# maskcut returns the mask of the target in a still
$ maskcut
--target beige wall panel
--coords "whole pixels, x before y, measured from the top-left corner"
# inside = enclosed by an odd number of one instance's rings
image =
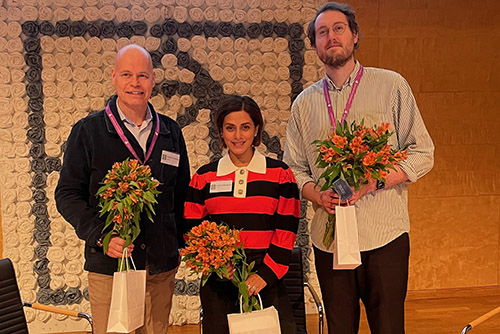
[[[419,38],[391,38],[381,38],[379,41],[379,67],[396,71],[402,75],[409,83],[414,93],[417,93],[421,91],[422,81],[422,70],[424,53],[422,45],[423,41]]]
[[[500,217],[498,206],[498,197],[482,197],[468,205],[471,201],[465,198],[414,199],[410,203],[411,223],[411,232],[410,289],[435,289],[474,286],[495,285],[499,284],[498,276],[499,266],[499,252],[498,245]]]

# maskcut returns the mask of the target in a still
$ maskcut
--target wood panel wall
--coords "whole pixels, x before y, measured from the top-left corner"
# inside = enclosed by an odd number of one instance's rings
[[[500,2],[487,0],[477,1],[374,0],[350,2],[356,9],[363,35],[358,56],[363,64],[391,69],[403,74],[412,87],[422,114],[436,147],[434,169],[416,184],[410,186],[411,246],[409,290],[416,290],[491,286],[500,285],[499,231],[500,227],[500,128],[499,106],[500,101]]]

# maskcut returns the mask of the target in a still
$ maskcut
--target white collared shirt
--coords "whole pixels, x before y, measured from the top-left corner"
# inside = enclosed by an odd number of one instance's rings
[[[228,152],[219,160],[217,168],[217,177],[224,176],[235,172],[235,184],[233,192],[233,196],[239,198],[245,198],[246,194],[248,174],[249,171],[255,173],[266,174],[266,158],[261,153],[255,150],[253,156],[250,162],[247,166],[243,167],[238,167],[234,165],[230,157]]]
[[[146,112],[145,118],[143,122],[140,127],[130,120],[123,112],[119,106],[117,98],[116,106],[118,113],[122,122],[125,124],[126,128],[130,131],[142,148],[144,153],[146,153],[147,147],[147,141],[151,132],[153,124],[152,119],[152,114],[148,105]]]

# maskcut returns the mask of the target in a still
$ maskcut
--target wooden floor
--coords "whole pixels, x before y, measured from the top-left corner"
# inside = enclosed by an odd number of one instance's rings
[[[408,300],[406,304],[406,334],[460,334],[463,327],[473,320],[495,308],[500,306],[500,296],[487,296],[454,298],[420,299]],[[483,323],[469,332],[472,334],[489,334],[500,333],[500,314]],[[199,326],[195,325],[188,325],[186,326],[172,326],[169,330],[168,334],[199,334]],[[308,333],[313,334],[318,333],[318,317],[315,315],[308,315],[307,321]],[[360,334],[369,334],[368,324],[363,314],[360,326]],[[327,333],[326,326],[324,333]]]
[[[500,305],[500,295],[492,296],[473,296],[446,298],[424,299],[409,299],[406,303],[406,334],[460,334],[464,326],[470,322]],[[493,334],[500,333],[500,314],[479,325],[470,331],[470,334]],[[199,325],[187,325],[185,326],[173,326],[169,328],[168,334],[200,334]],[[308,315],[307,321],[308,333],[313,334],[318,333],[318,319],[317,315]],[[364,315],[361,320],[360,330],[359,334],[369,334],[368,324]],[[324,333],[327,333],[326,327]]]

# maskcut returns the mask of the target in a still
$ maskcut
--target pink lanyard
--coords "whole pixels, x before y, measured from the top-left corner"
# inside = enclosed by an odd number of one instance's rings
[[[142,164],[144,164],[140,159],[128,140],[124,134],[123,130],[119,125],[108,104],[105,109],[107,115],[111,121],[114,127],[122,141],[135,158]],[[147,153],[145,157],[145,163],[151,155],[156,142],[159,135],[159,117],[157,113],[155,113],[156,119],[156,125],[153,138]]]
[[[364,69],[361,64],[359,70],[357,74],[349,96],[342,116],[341,122],[342,126],[346,119],[349,112],[355,95],[361,79]],[[328,89],[328,83],[325,77],[323,88],[327,107],[331,123],[334,130],[336,129],[336,119],[333,110],[329,92]]]

